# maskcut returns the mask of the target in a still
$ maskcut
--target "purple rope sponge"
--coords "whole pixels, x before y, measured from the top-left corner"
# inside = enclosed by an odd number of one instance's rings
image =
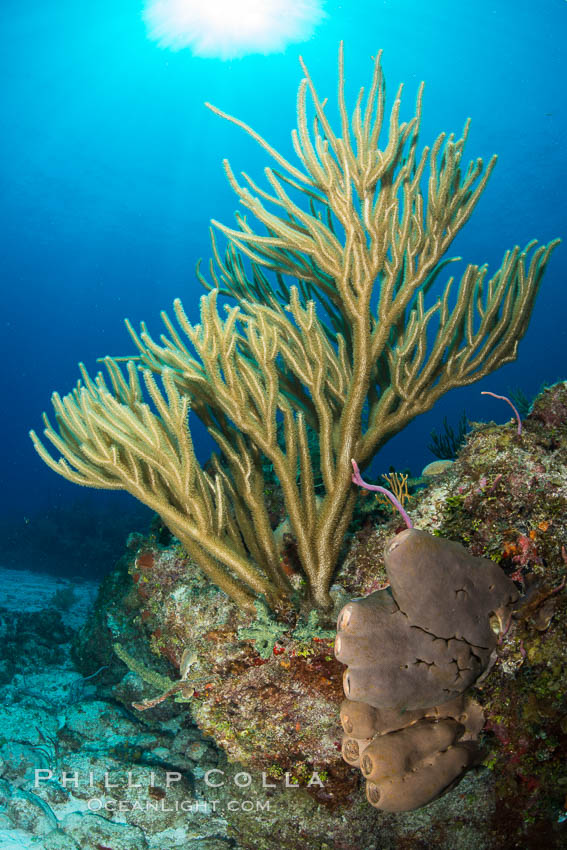
[[[354,459],[351,459],[353,469],[352,482],[365,489],[379,492],[387,496],[387,497],[400,513],[408,529],[413,528],[413,524],[409,516],[400,502],[392,492],[386,488],[379,485],[372,485],[365,482],[361,477],[358,465]]]

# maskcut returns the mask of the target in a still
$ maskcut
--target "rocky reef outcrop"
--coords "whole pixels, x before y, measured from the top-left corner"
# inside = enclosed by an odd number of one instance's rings
[[[426,847],[562,847],[567,787],[567,706],[566,697],[567,595],[564,590],[567,556],[567,385],[559,382],[536,399],[520,437],[514,425],[475,424],[457,460],[406,505],[417,527],[429,535],[460,544],[472,556],[490,561],[518,595],[509,622],[497,624],[490,650],[494,664],[483,681],[473,676],[467,694],[480,704],[486,721],[480,735],[482,759],[453,791],[417,811],[402,813],[376,811],[365,801],[360,770],[345,763],[341,754],[342,665],[333,657],[332,623],[287,612],[275,616],[260,607],[255,618],[241,613],[225,596],[205,581],[178,545],[156,528],[151,536],[133,540],[121,580],[106,597],[77,644],[76,655],[91,670],[105,663],[107,688],[132,712],[132,703],[154,702],[154,707],[136,713],[141,722],[150,717],[152,724],[180,714],[186,724],[196,724],[241,768],[277,787],[263,792],[274,802],[271,814],[237,811],[228,821],[239,846],[269,850],[283,845],[275,832],[282,828],[288,850],[311,845],[330,849]],[[383,549],[401,525],[368,495],[361,495],[358,519],[332,590],[336,615],[349,599],[365,596],[389,584]],[[301,578],[294,572],[293,540],[282,553],[291,580],[300,590]],[[450,738],[461,721],[448,714],[441,727]],[[118,643],[131,659],[130,668],[113,652]],[[179,681],[182,685],[169,698],[153,702]],[[426,712],[417,723],[432,723]],[[430,587],[423,576],[424,600]]]

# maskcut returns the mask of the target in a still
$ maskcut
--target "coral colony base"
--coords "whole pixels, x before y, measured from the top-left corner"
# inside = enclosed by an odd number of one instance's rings
[[[442,271],[457,258],[446,257],[454,237],[472,214],[496,161],[462,163],[468,123],[460,139],[442,133],[430,147],[418,152],[422,88],[412,120],[401,123],[399,90],[385,131],[385,87],[378,54],[366,100],[361,90],[349,120],[344,99],[343,49],[339,56],[339,133],[335,134],[306,68],[298,96],[298,128],[292,135],[300,167],[291,164],[247,125],[212,108],[255,138],[278,166],[265,171],[272,195],[244,175],[242,184],[224,163],[234,193],[264,228],[258,235],[240,214],[235,229],[213,222],[229,241],[223,258],[213,235],[212,285],[198,272],[209,293],[201,299],[201,324],[191,325],[179,301],[175,301],[176,323],[162,313],[166,332],[157,343],[143,324],[139,333],[127,325],[139,354],[131,359],[104,357],[108,378],[81,370],[82,380],[69,396],[53,395],[55,425],[45,416],[45,436],[60,456],[54,458],[33,430],[30,435],[40,456],[54,471],[83,486],[126,490],[154,510],[182,548],[172,562],[153,550],[139,553],[132,576],[140,598],[148,603],[139,616],[154,627],[151,646],[176,666],[178,679],[150,671],[120,640],[115,650],[126,665],[154,688],[134,701],[139,709],[157,708],[170,697],[192,704],[196,692],[234,687],[222,735],[217,728],[224,711],[215,700],[194,708],[197,719],[235,759],[251,759],[246,744],[235,736],[239,708],[259,709],[248,688],[278,692],[278,676],[272,663],[279,641],[290,639],[296,649],[286,669],[304,686],[279,691],[281,728],[270,730],[289,746],[288,718],[296,714],[311,676],[319,680],[318,694],[295,725],[306,773],[335,747],[321,725],[325,700],[340,698],[339,666],[330,653],[328,624],[347,599],[333,584],[359,493],[352,480],[352,457],[363,470],[380,447],[451,388],[470,384],[515,358],[519,341],[525,333],[545,267],[557,242],[506,251],[501,268],[489,279],[486,266],[468,265],[456,287],[451,277],[439,297],[431,297]],[[463,692],[486,670],[495,647],[489,615],[507,615],[518,594],[500,568],[426,532],[413,529],[400,534],[386,551],[386,570],[392,588],[349,603],[338,620],[337,657],[349,665],[341,719],[348,736],[342,748],[349,765],[360,762],[371,803],[395,811],[422,806],[451,785],[476,758],[474,741],[480,729],[479,710]],[[186,583],[194,582],[204,605],[218,651],[205,663],[201,636],[191,630]],[[188,424],[189,411],[205,424],[220,450],[203,469],[197,461]],[[251,671],[240,646],[250,640],[261,652]],[[328,803],[348,775],[339,771],[326,794]],[[223,321],[217,307],[222,297],[234,301]],[[388,645],[390,657],[376,657],[375,644]],[[168,621],[157,626],[159,596]],[[314,114],[310,124],[306,95],[310,93]]]

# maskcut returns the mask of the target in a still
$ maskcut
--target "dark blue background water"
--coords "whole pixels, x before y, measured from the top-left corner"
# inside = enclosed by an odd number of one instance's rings
[[[460,132],[468,115],[473,119],[466,157],[500,155],[498,166],[473,217],[454,245],[467,262],[489,262],[493,272],[506,249],[535,237],[542,241],[566,234],[565,72],[566,0],[475,0],[471,2],[404,0],[326,3],[327,17],[311,40],[279,54],[224,61],[161,49],[147,38],[138,0],[86,3],[68,0],[4,0],[0,6],[2,97],[0,147],[2,309],[2,484],[0,512],[4,534],[17,533],[38,522],[38,511],[74,504],[80,490],[49,471],[34,452],[26,432],[39,428],[52,391],[68,392],[78,377],[77,362],[81,359],[94,372],[96,356],[131,352],[122,319],[147,320],[152,328],[159,329],[159,312],[180,295],[191,318],[196,319],[201,288],[194,275],[195,260],[209,257],[208,222],[211,216],[231,224],[236,202],[222,171],[221,158],[259,178],[267,158],[254,142],[202,106],[206,99],[253,125],[280,151],[293,158],[289,132],[294,125],[296,89],[301,73],[296,57],[304,55],[321,95],[335,96],[337,45],[342,37],[346,46],[347,87],[351,105],[358,86],[368,84],[372,56],[382,47],[390,97],[400,81],[405,82],[405,117],[411,117],[418,83],[426,80],[421,142],[430,143],[441,130]],[[566,377],[566,249],[562,245],[553,256],[519,360],[469,389],[454,391],[383,449],[374,471],[410,466],[415,474],[432,458],[426,448],[430,431],[446,415],[454,422],[465,407],[470,418],[508,420],[508,410],[501,403],[479,396],[482,388],[502,393],[517,385],[532,396],[543,381]],[[124,516],[134,503],[129,497],[95,491],[80,510],[95,517],[107,505]],[[194,435],[203,459],[211,446],[198,428]]]

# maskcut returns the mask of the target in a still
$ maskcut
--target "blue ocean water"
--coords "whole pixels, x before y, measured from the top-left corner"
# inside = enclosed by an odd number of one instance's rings
[[[4,0],[0,7],[2,97],[0,147],[0,259],[3,283],[2,334],[2,486],[0,512],[4,529],[21,529],[45,512],[76,505],[93,517],[106,506],[126,516],[134,504],[130,497],[104,492],[83,493],[48,470],[32,449],[27,430],[41,428],[41,410],[49,410],[51,391],[68,392],[77,380],[79,359],[94,373],[98,356],[132,352],[122,319],[145,320],[158,332],[160,311],[182,296],[189,317],[196,321],[202,289],[193,272],[197,259],[210,257],[208,223],[212,217],[231,224],[237,204],[221,166],[227,155],[233,167],[260,179],[268,158],[253,140],[203,107],[206,100],[249,123],[277,148],[293,160],[290,132],[295,122],[295,97],[301,74],[297,55],[303,55],[321,95],[335,96],[338,42],[345,41],[347,95],[352,106],[359,86],[368,84],[375,52],[382,47],[390,103],[399,83],[404,82],[404,115],[411,117],[419,81],[426,81],[421,142],[429,145],[441,130],[460,132],[467,117],[473,118],[466,158],[499,154],[498,166],[473,216],[454,244],[454,254],[496,270],[506,249],[534,238],[544,242],[567,233],[564,199],[567,188],[564,44],[567,31],[566,0],[476,0],[472,2],[393,0],[324,3],[326,16],[306,43],[290,45],[284,52],[223,60],[163,49],[147,38],[139,0],[79,4],[64,0]],[[479,394],[482,388],[502,394],[517,386],[531,397],[543,382],[566,378],[566,256],[564,244],[552,256],[527,336],[520,347],[517,361],[469,388],[453,391],[384,448],[373,466],[374,473],[409,466],[415,474],[434,457],[427,451],[428,433],[446,417],[455,423],[465,408],[471,419],[506,421],[508,410]],[[193,435],[202,460],[212,448],[208,436],[196,424]]]

